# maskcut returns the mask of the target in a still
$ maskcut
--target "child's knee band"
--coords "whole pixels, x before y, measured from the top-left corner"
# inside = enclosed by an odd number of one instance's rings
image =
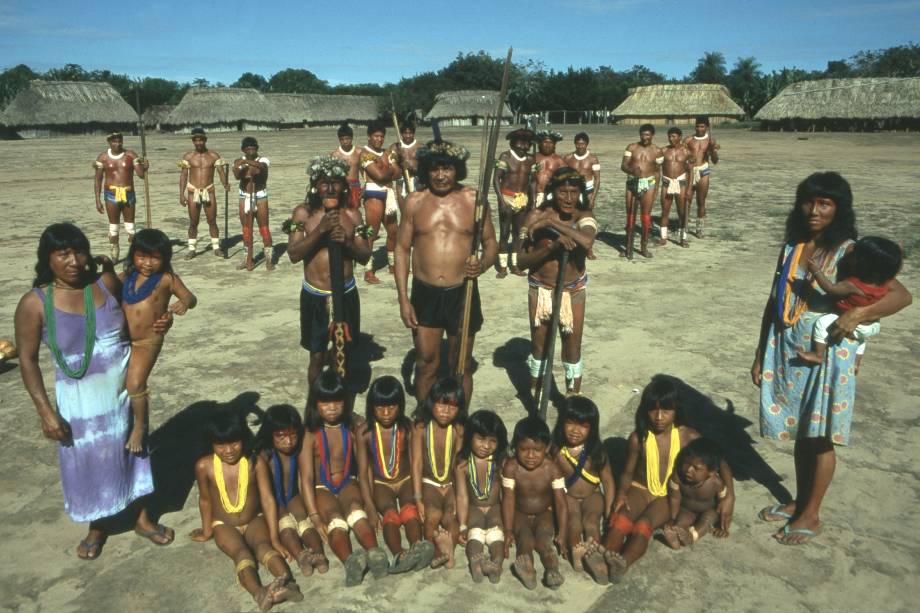
[[[535,378],[540,377],[540,372],[543,366],[544,361],[538,359],[532,355],[528,355],[527,362],[530,372],[531,376]]]
[[[495,526],[485,531],[485,543],[488,545],[495,543],[504,541],[504,533],[501,527]]]
[[[333,518],[329,523],[327,527],[328,532],[330,533],[334,530],[338,529],[347,532],[349,527],[345,520],[341,518]]]
[[[353,529],[356,524],[363,519],[367,519],[367,515],[365,511],[357,509],[348,514],[346,519],[347,525]]]
[[[637,534],[642,536],[646,538],[647,540],[651,540],[652,536],[652,528],[650,523],[646,520],[642,520],[635,523],[632,530],[633,534]]]
[[[261,236],[263,243],[271,243],[271,235],[270,230],[268,226],[259,226],[259,232]]]
[[[297,531],[297,526],[298,526],[296,518],[290,513],[279,519],[278,524],[279,532],[287,529],[291,529]]]
[[[278,551],[274,549],[269,549],[260,559],[260,561],[263,566],[267,566],[270,560],[276,557],[283,557]]]
[[[235,569],[236,578],[238,584],[242,586],[240,578],[240,573],[247,568],[252,568],[255,570],[256,565],[254,560],[250,558],[246,558],[241,560],[236,564]]]
[[[135,233],[135,224],[131,222],[124,222],[124,227],[128,235],[134,235]]]
[[[651,227],[652,223],[652,218],[650,214],[643,214],[639,217],[641,217],[641,224],[644,232],[648,231]]]
[[[111,237],[117,237],[119,234],[119,226],[117,223],[113,224],[110,223],[108,227],[108,236]]]
[[[478,528],[469,528],[468,533],[467,540],[471,542],[474,541],[481,543],[485,543],[485,537],[486,533],[484,529]]]
[[[308,519],[300,520],[296,525],[296,530],[299,537],[302,537],[304,533],[310,529],[314,528],[312,521]]]
[[[406,524],[411,520],[421,520],[418,511],[416,504],[409,503],[402,506],[399,514],[401,522],[404,526]]]
[[[581,359],[575,363],[570,363],[563,361],[564,376],[567,381],[574,381],[574,380],[582,377],[583,371],[583,362]]]
[[[246,247],[251,246],[253,241],[253,237],[252,228],[247,226],[242,227],[243,242]]]
[[[391,508],[384,513],[382,521],[383,525],[394,525],[398,527],[402,524],[401,520],[400,515],[396,510]]]
[[[140,398],[145,397],[149,395],[149,389],[144,389],[144,390],[128,394],[128,397],[133,399],[134,398]]]
[[[633,529],[633,523],[626,515],[615,513],[610,516],[609,524],[609,528],[627,535],[631,533]]]

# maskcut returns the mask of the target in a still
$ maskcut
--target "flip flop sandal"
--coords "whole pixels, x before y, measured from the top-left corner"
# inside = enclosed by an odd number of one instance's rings
[[[759,511],[758,516],[759,519],[766,522],[787,521],[793,518],[791,514],[782,510],[785,505],[779,504],[775,504]],[[780,519],[770,519],[771,516],[775,517]]]
[[[80,555],[79,550],[77,553],[78,558],[85,561],[92,561],[97,559],[101,553],[102,548],[105,544],[105,540],[95,540],[89,541],[85,540],[81,540],[78,546],[82,546],[86,551],[86,555]]]
[[[160,546],[166,546],[170,544],[174,541],[175,536],[170,536],[167,532],[168,528],[161,524],[157,524],[156,529],[149,531],[140,531],[136,529],[134,530],[137,535],[147,539],[154,544]],[[153,539],[157,536],[161,536],[167,540],[163,543]]]
[[[418,553],[418,561],[415,566],[415,570],[421,570],[427,568],[433,559],[435,554],[435,549],[433,544],[430,541],[422,540],[417,542],[414,547]]]
[[[401,574],[415,569],[419,562],[420,555],[418,549],[411,550],[400,552],[394,559],[389,571],[390,574]]]
[[[788,524],[782,528],[783,538],[793,535],[803,536],[808,537],[804,540],[798,541],[792,541],[784,540],[780,538],[775,539],[781,544],[789,546],[799,545],[803,545],[807,543],[813,538],[818,537],[818,532],[807,528],[790,528]]]

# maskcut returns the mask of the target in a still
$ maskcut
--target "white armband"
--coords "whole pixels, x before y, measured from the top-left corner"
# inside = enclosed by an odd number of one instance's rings
[[[598,225],[596,219],[592,217],[586,217],[579,220],[576,225],[577,229],[592,228],[596,231],[598,230]]]
[[[565,490],[565,479],[562,477],[552,480],[552,489],[556,490],[561,489]]]
[[[93,162],[93,167],[96,169],[102,169],[104,168],[104,164],[100,161],[99,162],[98,160]]]
[[[594,171],[599,171],[601,168],[600,164],[598,163],[591,165],[591,170]]]
[[[515,490],[515,483],[516,485],[515,479],[509,478],[502,476],[501,480],[502,486],[511,490]]]
[[[624,157],[632,157],[633,154],[632,153],[630,150],[626,150],[624,153]]]
[[[664,156],[659,156],[655,158],[655,163],[658,165],[662,165],[664,161]]]

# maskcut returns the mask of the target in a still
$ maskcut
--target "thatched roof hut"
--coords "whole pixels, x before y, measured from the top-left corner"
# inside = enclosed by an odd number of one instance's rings
[[[262,94],[272,107],[274,112],[281,127],[304,127],[307,114],[307,108],[303,94],[291,93],[267,93]]]
[[[647,123],[658,124],[694,124],[696,116],[707,115],[712,123],[732,122],[742,119],[745,114],[742,108],[732,100],[728,90],[725,86],[717,84],[660,84],[630,88],[626,99],[612,112],[617,123],[635,125]]]
[[[153,105],[144,110],[142,117],[143,119],[145,128],[151,128],[157,131],[162,130],[162,126],[169,114],[175,107],[175,105]]]
[[[488,115],[493,115],[498,101],[499,92],[484,90],[456,90],[437,94],[434,105],[424,119],[430,121],[437,118],[443,125],[457,126],[472,126],[479,125],[482,119]],[[511,109],[505,104],[502,111],[503,123],[510,124],[513,116]]]
[[[867,78],[831,79],[798,82],[788,86],[761,108],[755,116],[766,129],[845,130],[913,128],[920,128],[920,77],[910,78]]]
[[[305,99],[308,113],[306,117],[309,126],[326,125],[336,125],[346,122],[354,124],[366,124],[380,117],[380,100],[372,96],[348,95],[333,95],[305,94]]]
[[[173,109],[164,122],[164,127],[178,133],[186,133],[196,126],[200,126],[211,132],[218,132],[252,130],[272,130],[280,125],[280,118],[275,107],[263,94],[252,88],[233,88],[221,87],[215,88],[195,87],[188,90],[178,105]]]
[[[87,134],[106,133],[112,130],[132,130],[137,125],[137,115],[133,109],[110,84],[102,82],[82,82],[33,80],[10,103],[0,116],[0,122],[14,129],[24,138],[46,137],[68,134]]]

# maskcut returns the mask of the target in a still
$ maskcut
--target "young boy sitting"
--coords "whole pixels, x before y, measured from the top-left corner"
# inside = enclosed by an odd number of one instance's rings
[[[675,468],[668,482],[668,499],[670,519],[662,528],[662,533],[668,545],[674,549],[694,544],[713,527],[718,515],[716,509],[719,501],[727,496],[727,489],[719,474],[722,457],[717,445],[708,439],[700,438],[691,442],[678,453],[675,463]],[[715,537],[725,537],[729,534],[728,530],[719,527],[712,530]]]
[[[284,549],[279,540],[277,510],[274,502],[268,466],[262,458],[253,453],[253,436],[245,422],[244,415],[237,411],[221,410],[212,417],[206,426],[206,434],[213,452],[196,461],[195,471],[199,492],[199,505],[202,527],[193,531],[190,538],[201,543],[213,537],[218,547],[234,561],[237,580],[251,595],[262,612],[268,610],[275,604],[287,601],[298,602],[304,599],[282,554]],[[256,559],[277,578],[269,585],[263,587],[256,569]]]
[[[567,551],[566,532],[568,513],[564,487],[564,476],[560,468],[548,455],[551,439],[549,428],[540,418],[532,416],[519,421],[515,427],[512,440],[514,455],[505,461],[502,470],[502,514],[505,536],[505,556],[507,558],[511,543],[515,543],[517,556],[512,567],[514,573],[527,589],[536,589],[537,583],[533,554],[536,548],[544,567],[544,584],[551,589],[557,589],[565,581],[559,570],[558,558],[554,549],[554,537],[561,551]]]

